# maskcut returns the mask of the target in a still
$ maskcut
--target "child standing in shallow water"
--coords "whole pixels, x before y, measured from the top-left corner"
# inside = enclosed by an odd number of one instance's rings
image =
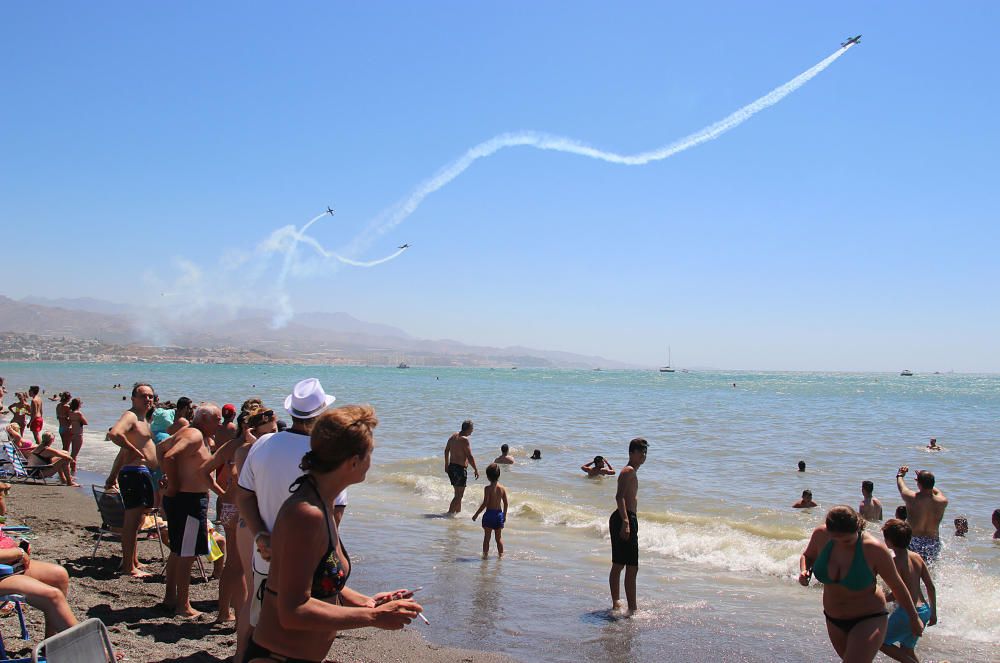
[[[501,536],[505,523],[508,507],[508,497],[506,488],[499,484],[500,470],[498,463],[491,463],[486,470],[486,475],[490,482],[484,489],[484,500],[472,517],[473,521],[477,520],[478,515],[485,510],[482,522],[482,526],[484,530],[483,551],[483,558],[488,557],[491,533],[495,538],[499,557],[503,556],[504,548]]]

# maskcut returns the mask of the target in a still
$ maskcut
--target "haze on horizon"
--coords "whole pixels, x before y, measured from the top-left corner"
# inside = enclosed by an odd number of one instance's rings
[[[349,313],[359,319],[396,326],[419,338],[452,338],[469,344],[561,350],[651,366],[665,363],[668,344],[676,366],[736,369],[1000,372],[996,200],[998,132],[989,129],[1000,91],[994,66],[1000,53],[993,31],[1000,6],[910,7],[904,12],[853,2],[834,7],[650,4],[610,13],[605,5],[424,6],[373,7],[311,3],[282,7],[224,4],[157,7],[115,2],[89,7],[60,2],[2,8],[0,33],[8,47],[8,99],[0,126],[0,224],[5,230],[7,296],[85,297],[158,306],[168,315],[227,315],[225,305]],[[364,227],[474,145],[500,133],[531,130],[577,138],[601,149],[630,154],[670,143],[724,117],[829,55],[844,37],[863,33],[863,42],[804,87],[727,134],[660,163],[628,167],[517,147],[481,160],[352,259],[375,260],[409,242],[405,254],[369,269],[330,265],[304,253],[288,267],[287,300],[274,288],[279,266],[259,260],[261,243],[283,226],[301,226],[329,204],[338,211],[309,230],[324,245],[346,253]]]

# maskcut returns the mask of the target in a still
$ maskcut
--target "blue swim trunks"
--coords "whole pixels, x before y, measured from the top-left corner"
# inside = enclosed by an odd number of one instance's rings
[[[904,648],[914,649],[919,638],[913,635],[910,629],[909,616],[902,607],[897,607],[892,613],[889,618],[884,644],[898,644]],[[917,612],[922,622],[926,625],[930,618],[930,607],[927,603],[917,606]]]
[[[505,522],[505,518],[502,510],[498,509],[487,509],[484,514],[482,520],[482,527],[485,529],[503,529]]]

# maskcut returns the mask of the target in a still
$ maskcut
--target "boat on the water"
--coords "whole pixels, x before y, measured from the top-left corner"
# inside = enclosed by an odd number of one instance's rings
[[[662,366],[659,368],[659,372],[664,373],[673,373],[677,371],[671,366],[672,360],[670,347],[668,345],[668,362],[666,366]]]
[[[913,376],[913,372],[908,369],[904,369],[900,374],[902,376]]]
[[[406,369],[410,368],[408,364],[405,362],[400,362],[397,367],[399,369]]]

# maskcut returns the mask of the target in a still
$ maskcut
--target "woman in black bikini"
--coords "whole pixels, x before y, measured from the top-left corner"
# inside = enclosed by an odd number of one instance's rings
[[[842,661],[853,663],[871,663],[884,640],[888,618],[885,597],[876,582],[876,576],[881,576],[893,593],[898,604],[908,611],[913,634],[919,636],[923,626],[912,600],[894,564],[891,552],[881,541],[863,532],[865,521],[849,506],[835,506],[828,512],[825,523],[814,530],[807,547],[800,557],[799,583],[807,587],[813,574],[823,585],[823,608],[830,640]]]
[[[345,586],[352,570],[350,560],[339,538],[333,516],[335,496],[349,486],[364,481],[370,465],[374,443],[372,431],[378,422],[371,406],[347,406],[327,411],[318,418],[311,433],[310,450],[304,457],[300,466],[306,473],[292,485],[293,492],[280,509],[272,532],[270,573],[265,585],[260,618],[243,662],[266,663],[277,661],[288,663],[306,663],[324,660],[339,630],[370,626],[394,630],[401,629],[422,611],[421,606],[410,599],[413,593],[405,589],[366,596]]]

